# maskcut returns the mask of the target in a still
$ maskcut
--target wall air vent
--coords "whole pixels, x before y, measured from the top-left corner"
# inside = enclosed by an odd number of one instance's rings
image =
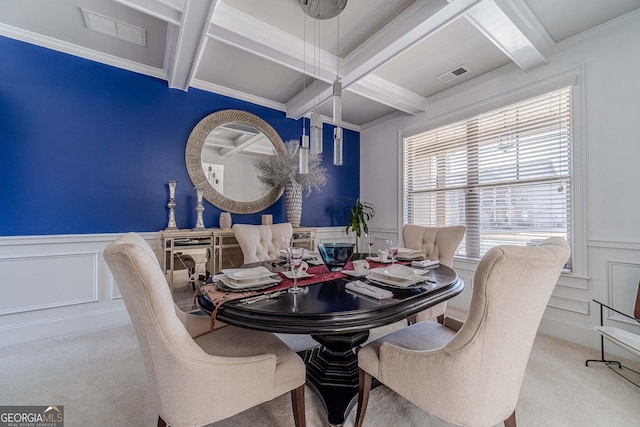
[[[461,65],[457,67],[438,76],[437,78],[443,82],[446,83],[453,80],[458,77],[469,72],[470,70],[469,68],[463,65]]]
[[[146,45],[146,31],[143,29],[114,19],[85,9],[81,9],[85,20],[86,27],[91,30],[117,38],[121,40],[136,44],[145,47]]]

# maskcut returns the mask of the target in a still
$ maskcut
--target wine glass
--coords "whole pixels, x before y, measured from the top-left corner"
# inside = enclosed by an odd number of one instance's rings
[[[283,236],[281,240],[281,249],[286,250],[287,254],[287,258],[286,263],[282,266],[286,269],[285,270],[289,268],[290,266],[291,260],[290,262],[291,256],[291,237]]]
[[[392,261],[392,265],[396,264],[395,263],[395,257],[398,251],[398,243],[396,239],[388,239],[386,240],[388,248],[390,257],[391,255]]]
[[[297,286],[297,275],[298,269],[302,263],[302,259],[304,254],[304,248],[300,247],[291,247],[289,250],[291,269],[293,273],[294,283],[293,287],[288,289],[288,292],[293,293],[298,293],[303,290]]]
[[[369,248],[368,255],[369,259],[371,256],[371,249],[375,241],[375,234],[371,234],[367,233],[365,235],[366,243],[367,243]]]

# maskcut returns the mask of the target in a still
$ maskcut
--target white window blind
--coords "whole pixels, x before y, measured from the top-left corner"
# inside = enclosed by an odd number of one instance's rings
[[[571,87],[566,87],[521,102],[413,136],[404,138],[404,159],[403,182],[405,223],[429,226],[467,225],[466,235],[458,250],[458,255],[470,258],[479,258],[490,248],[499,244],[534,245],[550,236],[561,236],[571,242],[572,219],[571,210]]]

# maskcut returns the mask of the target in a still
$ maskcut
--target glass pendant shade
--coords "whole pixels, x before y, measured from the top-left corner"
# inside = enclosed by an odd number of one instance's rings
[[[323,122],[322,121],[322,117],[316,111],[312,111],[310,115],[310,144],[311,152],[317,154],[322,154],[323,150],[322,131]]]
[[[334,130],[334,162],[333,160],[334,165],[343,165],[343,129],[337,126]]]
[[[342,114],[342,104],[341,100],[342,90],[342,82],[337,78],[333,85],[333,120],[335,125],[339,127],[341,126]]]
[[[299,170],[300,174],[309,174],[309,136],[303,134],[302,139],[301,146],[299,150]]]

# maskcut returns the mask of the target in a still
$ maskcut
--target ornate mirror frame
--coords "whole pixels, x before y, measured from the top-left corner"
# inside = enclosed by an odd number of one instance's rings
[[[212,204],[222,210],[240,214],[246,214],[259,212],[270,206],[278,200],[284,191],[282,187],[272,188],[266,195],[259,199],[247,202],[239,201],[228,198],[214,189],[207,179],[202,168],[201,158],[203,146],[208,135],[218,126],[233,122],[251,125],[263,133],[273,144],[277,153],[281,154],[285,152],[285,146],[280,136],[268,123],[256,115],[240,110],[221,110],[205,117],[194,127],[188,139],[185,152],[186,167],[191,180],[196,188],[200,187],[204,188],[203,197]]]

